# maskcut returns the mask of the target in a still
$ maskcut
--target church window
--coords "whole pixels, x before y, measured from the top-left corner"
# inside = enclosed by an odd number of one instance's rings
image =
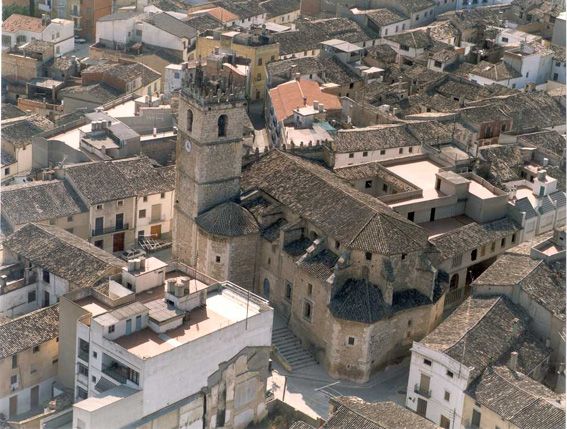
[[[221,137],[225,137],[226,135],[227,120],[227,116],[225,115],[221,115],[218,120],[218,136]]]
[[[191,110],[188,110],[187,113],[187,131],[191,132],[192,131],[193,121],[193,114]]]

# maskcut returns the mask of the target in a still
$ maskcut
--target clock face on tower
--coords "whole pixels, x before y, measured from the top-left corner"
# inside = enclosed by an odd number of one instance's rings
[[[192,146],[191,142],[189,140],[185,140],[185,144],[184,142],[185,149],[188,153],[191,152]]]

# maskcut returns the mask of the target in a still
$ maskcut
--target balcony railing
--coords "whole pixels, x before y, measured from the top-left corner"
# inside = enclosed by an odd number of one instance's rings
[[[427,390],[425,389],[421,386],[417,384],[416,384],[414,388],[414,392],[424,397],[429,398],[431,397],[431,390]]]
[[[116,232],[128,230],[129,229],[129,225],[128,223],[124,223],[124,224],[117,226],[108,227],[104,228],[96,228],[92,230],[92,235],[93,237]]]
[[[111,365],[109,366],[103,365],[102,370],[102,372],[122,384],[126,384],[127,379],[126,372],[126,368],[118,366]]]
[[[79,349],[78,353],[78,357],[84,361],[87,362],[89,361],[89,352],[90,351],[86,350]]]

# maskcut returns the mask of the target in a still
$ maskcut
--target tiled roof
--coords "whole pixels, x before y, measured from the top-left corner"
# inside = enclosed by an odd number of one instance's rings
[[[268,0],[260,2],[260,6],[267,12],[267,18],[271,18],[294,12],[300,10],[300,0]]]
[[[211,234],[230,237],[239,236],[257,233],[259,229],[258,225],[252,214],[248,210],[233,202],[228,202],[219,205],[200,215],[196,218],[196,222],[200,228]]]
[[[495,64],[486,61],[482,61],[476,65],[470,72],[473,75],[480,76],[491,80],[497,82],[522,77],[521,73],[517,71],[507,63],[501,61]]]
[[[1,106],[0,112],[0,116],[2,120],[15,118],[17,117],[29,115],[26,112],[20,109],[16,106],[12,104],[6,103],[2,103]]]
[[[9,142],[18,147],[26,146],[32,143],[32,138],[38,134],[53,128],[54,124],[46,118],[39,115],[31,115],[12,123],[4,125],[1,128],[2,143]]]
[[[513,233],[519,230],[519,227],[508,218],[498,220],[489,223],[481,224],[474,222],[463,226],[447,233],[435,237],[430,240],[435,247],[441,252],[441,257],[445,260],[472,250],[509,236]]]
[[[298,260],[298,265],[310,275],[315,278],[323,281],[327,280],[334,270],[333,269],[338,260],[339,256],[327,249],[325,249],[314,255],[309,255],[305,258],[299,261]]]
[[[61,97],[81,98],[84,95],[88,95],[88,97],[94,99],[102,105],[117,98],[121,95],[121,92],[103,83],[96,84],[83,86],[72,86],[64,88],[58,92]]]
[[[390,307],[384,302],[380,289],[375,285],[363,280],[349,279],[331,299],[329,305],[329,309],[331,313],[335,318],[370,324],[389,316],[392,312]]]
[[[224,23],[227,22],[234,21],[239,19],[239,16],[221,7],[215,7],[210,9],[206,9],[206,13],[217,20]]]
[[[403,21],[408,19],[408,17],[389,9],[382,8],[380,9],[375,9],[367,11],[366,14],[369,20],[370,20],[379,26],[386,26],[395,23]]]
[[[8,33],[16,32],[21,31],[25,31],[35,33],[41,33],[43,29],[42,19],[34,17],[17,14],[11,14],[2,24],[2,31]]]
[[[251,18],[265,13],[265,10],[262,8],[257,0],[215,0],[214,4],[221,7],[237,16],[242,20],[243,19]]]
[[[76,192],[67,184],[63,181],[57,180],[52,181],[41,181],[3,187],[2,192],[2,212],[8,219],[16,225],[68,216],[88,211],[88,209],[80,199]]]
[[[186,23],[166,13],[161,13],[157,14],[153,14],[146,18],[147,22],[154,26],[179,38],[185,38],[190,40],[197,36],[197,30]]]
[[[169,169],[154,166],[152,161],[145,156],[122,160],[87,163],[66,167],[64,172],[71,180],[73,185],[79,193],[90,205],[137,196],[143,196],[165,192],[173,190],[175,185],[175,180]]]
[[[331,398],[330,402],[337,407],[336,412],[331,416],[323,427],[326,429],[408,429],[412,428],[427,429],[438,429],[437,425],[409,410],[391,401],[381,402],[368,402],[353,396],[340,396]]]
[[[432,349],[445,354],[464,365],[470,368],[472,376],[469,381],[476,379],[488,366],[507,359],[511,351],[521,349],[522,338],[528,333],[529,317],[522,309],[504,297],[470,297],[463,303],[444,321],[421,341],[422,344]],[[518,359],[520,369],[530,371],[534,368],[522,368],[522,362],[530,360],[524,355],[522,360]]]
[[[549,153],[559,157],[564,156],[566,147],[566,138],[555,130],[546,130],[542,131],[518,136],[517,140],[519,144],[537,148],[545,153]]]
[[[510,422],[515,427],[525,429],[559,429],[565,427],[565,412],[562,405],[560,396],[547,388],[542,384],[519,372],[514,371],[505,366],[497,366],[488,368],[474,385],[466,392],[475,399],[475,401],[488,408],[505,420]]]
[[[526,220],[532,219],[538,216],[538,215],[531,202],[528,197],[524,197],[515,201],[514,205],[517,210],[526,214]]]
[[[101,17],[96,21],[101,22],[103,22],[120,20],[124,20],[136,17],[137,16],[142,16],[144,15],[137,11],[120,10],[112,14]]]
[[[416,29],[418,30],[413,30],[399,33],[391,36],[387,36],[385,39],[396,43],[400,45],[404,45],[410,48],[417,49],[425,49],[431,47],[433,44],[433,40],[427,32],[421,29]]]
[[[279,33],[273,36],[274,42],[280,43],[280,55],[290,55],[296,53],[318,49],[320,49],[320,43],[327,40],[334,39],[339,39],[351,43],[357,43],[372,39],[373,35],[367,34],[365,29],[355,22],[345,18],[331,18],[314,21],[299,20],[295,22],[296,30]]]
[[[272,105],[274,109],[277,120],[282,121],[293,115],[293,110],[304,105],[304,98],[305,96],[307,105],[312,105],[314,101],[318,101],[323,104],[326,110],[341,110],[341,104],[338,96],[322,92],[319,85],[316,81],[302,79],[298,80],[294,80],[280,85],[270,90],[269,93]]]
[[[553,50],[553,58],[555,61],[562,62],[566,62],[566,51],[565,47],[553,44],[550,45],[552,52]]]
[[[0,359],[4,359],[20,352],[42,344],[59,336],[59,309],[58,304],[50,307],[40,309],[11,320],[4,323],[0,324]]]
[[[394,125],[392,126],[380,126],[349,130],[340,130],[336,135],[332,144],[335,153],[340,153],[368,151],[410,146],[419,146],[420,142],[412,135],[408,131],[404,125]]]
[[[421,250],[427,246],[427,238],[424,230],[397,213],[375,198],[356,190],[350,184],[324,168],[292,155],[277,150],[273,150],[244,169],[241,184],[244,190],[260,189],[289,208],[293,212],[312,222],[328,234],[348,247],[364,251],[385,254],[398,254]]]
[[[397,190],[397,192],[406,192],[418,190],[419,188],[408,182],[394,175],[385,167],[379,162],[371,162],[342,168],[334,170],[338,176],[350,181],[365,179],[372,179],[377,178],[389,184]]]
[[[186,23],[200,32],[221,27],[222,25],[220,21],[215,18],[211,15],[207,14],[194,15],[196,16],[189,15],[190,17],[186,22]]]
[[[294,422],[290,427],[290,429],[316,429],[315,427],[308,424],[302,421],[296,421],[298,422]]]
[[[89,287],[102,278],[120,271],[125,262],[80,238],[58,227],[30,223],[24,226],[6,238],[3,244],[13,253],[21,256],[29,260],[34,264],[62,278],[79,287]]]

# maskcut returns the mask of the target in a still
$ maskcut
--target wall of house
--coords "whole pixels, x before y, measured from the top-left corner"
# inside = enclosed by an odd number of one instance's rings
[[[12,355],[0,361],[0,373],[4,375],[0,381],[0,413],[9,416],[9,406],[10,398],[16,396],[18,404],[17,409],[18,414],[25,413],[31,409],[31,389],[39,384],[39,405],[52,398],[52,385],[58,369],[58,357],[59,345],[57,339],[54,338],[39,345],[39,351],[33,353],[33,347],[17,353],[17,367],[12,369]],[[13,375],[17,375],[17,382],[12,390],[11,379]]]
[[[136,17],[126,19],[105,21],[100,21],[96,23],[96,42],[105,41],[111,41],[124,46],[133,37],[134,25]]]
[[[566,83],[566,62],[553,60],[552,63],[552,67],[550,77],[550,79],[561,83],[564,84]],[[555,75],[557,75],[557,79],[555,79]]]
[[[300,17],[300,10],[298,9],[299,10],[292,11],[286,14],[272,17],[273,18],[266,19],[266,22],[270,22],[275,23],[282,25],[293,22]]]
[[[94,244],[96,241],[103,240],[103,249],[111,253],[113,248],[113,236],[114,232],[94,236],[91,231],[95,229],[96,222],[96,218],[104,217],[103,228],[115,228],[116,224],[116,214],[124,213],[124,227],[127,223],[129,228],[119,232],[125,232],[125,242],[124,247],[127,249],[135,244],[135,219],[134,214],[135,204],[134,197],[123,199],[123,205],[118,207],[118,200],[101,203],[102,208],[97,210],[97,204],[90,207],[90,229],[91,237],[89,241]]]
[[[426,418],[439,425],[441,416],[442,415],[450,419],[452,423],[450,427],[455,428],[460,428],[462,423],[462,414],[465,392],[468,384],[469,369],[446,355],[428,348],[420,343],[413,343],[411,361],[407,387],[406,407],[415,412],[417,411],[418,397],[427,401]],[[419,390],[422,374],[430,377],[430,395],[423,395],[414,391]],[[445,392],[449,393],[449,401],[445,400]],[[432,365],[427,365],[424,361],[426,359],[430,361]],[[448,371],[452,373],[450,378]]]
[[[499,81],[495,81],[481,76],[473,74],[469,74],[469,79],[473,82],[477,83],[481,85],[489,85],[496,84],[508,87],[509,88],[521,88],[526,83],[523,83],[523,77],[516,78],[503,80]]]
[[[146,196],[148,201],[145,201],[143,196],[136,197],[137,211],[135,215],[135,236],[138,237],[141,235],[148,236],[151,234],[151,226],[161,225],[161,234],[168,235],[171,233],[172,225],[171,225],[173,214],[174,191],[163,192],[163,199],[161,194],[155,194]],[[155,219],[152,218],[152,206],[159,204],[161,206],[160,213],[160,217]],[[145,217],[141,219],[140,214],[140,210],[145,210]]]
[[[420,144],[415,146],[398,147],[379,150],[374,150],[346,153],[334,153],[334,164],[333,166],[335,169],[352,165],[357,165],[369,162],[381,161],[400,158],[403,156],[414,156],[422,153]]]
[[[181,38],[158,28],[152,25],[148,22],[144,21],[142,24],[142,43],[153,46],[160,47],[183,52],[183,61],[187,61],[187,50],[189,47],[191,41],[186,38]]]

